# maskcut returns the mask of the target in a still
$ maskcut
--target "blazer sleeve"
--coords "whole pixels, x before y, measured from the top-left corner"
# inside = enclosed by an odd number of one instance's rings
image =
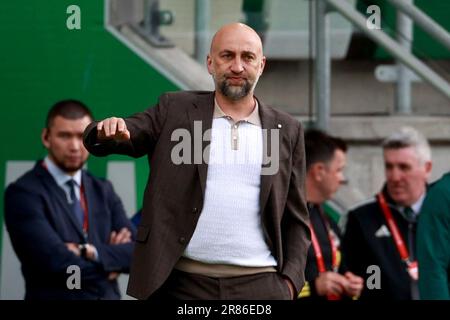
[[[290,279],[295,286],[296,292],[300,292],[304,284],[305,278],[304,274],[306,263],[307,255],[310,244],[309,214],[306,206],[305,185],[305,158],[303,130],[299,122],[298,126],[297,137],[293,153],[292,171],[291,175],[287,201],[282,223],[283,233],[282,238],[283,242],[284,260],[282,274]]]
[[[130,140],[119,142],[112,140],[101,141],[97,139],[97,121],[92,122],[85,130],[83,139],[86,149],[92,154],[100,157],[112,154],[119,154],[126,155],[137,158],[153,152],[153,150],[157,142],[167,117],[167,111],[169,103],[169,95],[166,93],[160,97],[156,106],[136,114],[124,119],[130,134]]]
[[[15,251],[21,261],[23,267],[32,269],[35,274],[52,274],[52,276],[63,280],[67,278],[67,268],[71,265],[76,265],[80,267],[82,281],[104,279],[107,275],[98,263],[92,262],[79,257],[67,249],[64,241],[53,228],[46,216],[46,212],[50,210],[41,195],[12,183],[7,189],[5,193],[5,222]]]
[[[122,203],[120,199],[113,189],[112,184],[108,181],[106,181],[106,193],[108,201],[107,204],[109,206],[111,214],[111,219],[112,231],[118,232],[123,228],[127,228],[132,234],[132,240],[130,243],[120,244],[96,244],[100,262],[105,270],[108,271],[129,272],[130,265],[134,248],[134,242],[136,234],[136,230],[134,226],[127,217]]]
[[[449,245],[450,241],[450,194],[448,190],[448,185],[438,185],[431,188],[427,195],[422,207],[418,224],[417,243],[417,254],[419,265],[419,286],[421,299],[431,300],[432,299],[446,300],[450,299],[449,280],[448,276],[450,271],[450,249]]]

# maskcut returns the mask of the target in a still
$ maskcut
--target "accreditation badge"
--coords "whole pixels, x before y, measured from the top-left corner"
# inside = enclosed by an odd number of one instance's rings
[[[413,261],[409,263],[408,262],[407,270],[410,276],[413,280],[417,281],[419,277],[418,270],[418,265],[417,261]]]

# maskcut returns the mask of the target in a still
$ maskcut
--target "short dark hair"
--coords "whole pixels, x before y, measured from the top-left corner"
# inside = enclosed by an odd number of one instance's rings
[[[316,129],[309,129],[305,131],[305,145],[306,167],[307,171],[314,163],[321,162],[327,163],[332,160],[333,157],[336,150],[347,151],[347,145],[345,141],[337,137],[332,136],[320,130]]]
[[[80,119],[88,115],[93,121],[93,116],[91,112],[87,106],[83,103],[77,100],[71,99],[66,99],[68,100],[63,100],[55,103],[48,112],[45,125],[48,130],[51,126],[55,117],[60,116],[64,118],[73,120]]]

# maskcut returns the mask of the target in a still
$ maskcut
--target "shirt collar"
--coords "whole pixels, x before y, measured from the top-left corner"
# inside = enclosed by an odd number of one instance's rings
[[[421,208],[426,195],[426,192],[424,192],[421,196],[411,207],[415,214],[421,213],[420,212]]]
[[[261,127],[261,120],[259,114],[259,106],[258,102],[255,98],[254,100],[255,102],[255,106],[253,110],[249,116],[241,120],[252,124]],[[214,108],[213,119],[225,117],[225,118],[229,118],[233,119],[228,115],[224,113],[224,112],[219,105],[216,99],[214,99]]]
[[[415,203],[410,206],[410,207],[413,211],[415,216],[417,216],[420,212],[422,205],[426,195],[426,192],[424,192]],[[399,207],[400,211],[403,212],[405,208],[406,207]]]
[[[46,166],[48,171],[52,176],[55,180],[58,185],[59,186],[63,186],[68,181],[72,179],[76,182],[77,186],[80,187],[81,185],[82,170],[81,169],[76,172],[73,176],[69,175],[62,170],[47,156],[46,158],[45,156],[44,162]]]

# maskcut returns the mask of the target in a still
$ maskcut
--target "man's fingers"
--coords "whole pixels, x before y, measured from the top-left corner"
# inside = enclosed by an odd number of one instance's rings
[[[122,239],[124,235],[124,228],[122,228],[122,229],[118,231],[116,235],[114,244],[118,244],[121,243]]]
[[[347,295],[354,297],[358,297],[360,296],[363,289],[363,286],[361,285],[357,287],[350,285],[346,290]]]
[[[341,287],[345,287],[349,285],[349,280],[343,276],[337,273],[332,273],[331,275],[332,281],[339,285]]]
[[[78,247],[78,245],[74,243],[65,243],[68,250],[72,252],[76,255],[79,256],[80,254]]]
[[[125,229],[123,235],[122,242],[120,243],[126,243],[131,241],[131,232],[127,229]]]
[[[330,271],[325,273],[326,278],[329,279],[329,280],[342,285],[345,284],[346,284],[347,280],[344,276],[336,272],[332,272]]]
[[[100,122],[97,125],[97,137],[100,139],[104,139],[106,138],[105,129],[105,120]]]
[[[111,281],[117,279],[120,274],[117,272],[110,272],[108,276],[108,280],[110,280]]]
[[[118,132],[119,132],[123,133],[122,132],[126,131],[126,126],[125,121],[121,118],[119,118],[117,122],[117,126]]]
[[[362,286],[364,281],[363,278],[356,275],[350,272],[346,272],[345,275],[346,279],[348,279],[351,285],[355,285],[358,286],[358,285]]]
[[[131,140],[130,139],[130,135],[129,131],[125,129],[125,131],[119,132],[117,132],[115,138],[116,136],[116,140],[121,141]]]
[[[125,120],[121,118],[111,117],[99,122],[97,125],[98,138],[103,139],[127,140],[131,139],[130,138],[130,134],[126,126]]]
[[[121,133],[121,140],[130,140],[130,133],[126,128],[125,131]]]
[[[118,244],[122,243],[124,235],[122,231],[122,230],[117,234],[116,241],[115,243]]]
[[[357,282],[350,282],[349,287],[353,290],[362,290],[363,286],[363,283]]]
[[[340,296],[343,292],[343,287],[336,283],[333,283],[332,287],[331,285],[331,290],[330,290],[332,294]]]
[[[110,244],[119,244],[131,242],[131,233],[126,227],[123,228],[117,232],[116,231],[112,231],[110,237]]]
[[[332,272],[334,273],[330,273],[328,278],[329,280],[329,288],[332,294],[339,295],[343,292],[344,288],[349,284],[345,281],[346,280],[344,277],[339,274]]]
[[[122,228],[118,234],[117,237],[117,243],[119,244],[123,243],[127,243],[131,241],[131,232],[126,228]]]
[[[130,238],[131,234],[128,230],[129,229],[124,229],[122,233],[122,239],[127,240],[125,239]]]
[[[115,136],[117,132],[117,130],[118,118],[113,117],[112,119],[111,117],[110,126],[110,134],[111,136]]]
[[[114,231],[112,231],[110,235],[110,244],[114,244],[116,243],[116,239],[117,233]]]
[[[131,233],[128,229],[127,231],[124,238],[123,243],[126,243],[131,242]]]
[[[358,278],[350,280],[350,284],[357,286],[363,286],[364,281],[363,280],[362,278]]]
[[[117,127],[118,137],[120,140],[129,140],[130,138],[130,134],[126,126],[124,119],[120,118],[119,118],[117,123]]]

